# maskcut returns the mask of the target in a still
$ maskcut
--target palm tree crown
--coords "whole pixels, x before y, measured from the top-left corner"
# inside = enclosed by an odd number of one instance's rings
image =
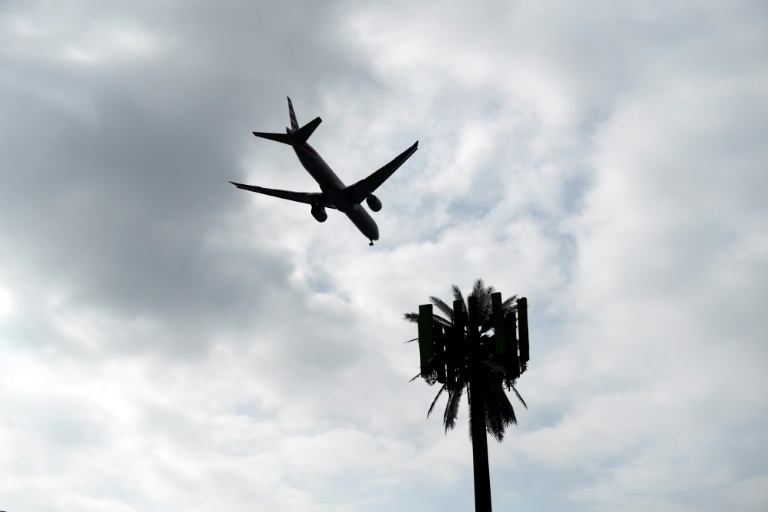
[[[473,376],[477,378],[475,382],[479,389],[474,392],[480,392],[485,406],[485,430],[498,441],[502,442],[507,426],[516,423],[515,411],[505,392],[505,388],[512,391],[527,409],[527,406],[515,387],[515,380],[526,367],[518,368],[516,356],[513,361],[499,356],[486,348],[493,346],[494,340],[491,296],[495,291],[492,286],[486,286],[482,279],[476,279],[470,297],[476,297],[478,307],[479,341],[481,349],[475,352],[480,359],[470,366],[466,351],[456,351],[452,354],[440,353],[433,357],[435,364],[451,364],[457,369],[455,378],[443,383],[429,408],[427,416],[429,417],[442,393],[448,391],[448,400],[444,412],[443,421],[446,432],[455,427],[458,411],[462,396],[467,389],[470,403],[473,397],[470,382]],[[446,327],[454,327],[456,318],[453,308],[436,296],[430,296],[430,301],[442,314],[433,313],[433,321]],[[514,315],[517,308],[516,296],[512,296],[502,302],[503,316]],[[464,316],[470,310],[458,286],[452,285],[453,299],[460,302]],[[416,378],[421,376],[431,385],[438,381],[437,371],[423,371]],[[404,319],[411,322],[418,322],[419,313],[405,313]],[[470,437],[472,437],[472,430],[473,419],[470,407]]]

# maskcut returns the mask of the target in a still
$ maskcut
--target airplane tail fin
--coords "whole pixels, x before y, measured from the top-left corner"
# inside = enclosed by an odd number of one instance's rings
[[[300,128],[297,121],[291,100],[288,96],[289,113],[292,129],[282,133],[252,132],[255,136],[279,142],[290,145],[294,142],[305,143],[322,121],[320,117],[316,118]]]
[[[288,97],[289,114],[290,116],[292,132],[292,138],[299,143],[305,143],[322,121],[320,117],[318,117],[308,123],[300,129],[290,97]]]
[[[291,123],[291,127],[293,131],[295,131],[299,130],[299,126],[290,97],[288,97],[289,114]]]

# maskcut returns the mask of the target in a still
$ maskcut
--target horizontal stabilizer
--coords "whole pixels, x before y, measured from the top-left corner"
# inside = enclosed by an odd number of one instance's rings
[[[364,200],[371,194],[393,174],[418,148],[418,140],[412,146],[396,157],[390,162],[364,179],[354,184],[347,187],[344,192],[350,202],[358,204]]]
[[[286,144],[291,145],[290,139],[286,133],[271,133],[257,132],[253,132],[254,135],[258,137],[267,139],[272,140]]]
[[[294,139],[299,142],[302,143],[306,142],[311,135],[319,125],[323,121],[319,116],[312,121],[308,123],[293,134]]]
[[[257,186],[247,185],[229,181],[238,188],[250,191],[283,199],[314,205],[318,205],[334,209],[336,207],[321,193],[309,193],[289,191],[275,189],[271,189]]]

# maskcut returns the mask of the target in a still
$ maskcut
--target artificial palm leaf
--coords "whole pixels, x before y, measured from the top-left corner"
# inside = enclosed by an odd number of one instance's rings
[[[451,307],[439,298],[434,296],[430,296],[430,302],[434,305],[441,311],[446,315],[451,322],[453,321],[453,315],[454,313],[452,307]]]
[[[436,395],[432,403],[429,408],[427,415],[427,417],[429,417],[435,406],[440,396],[446,388],[446,384],[443,384]]]
[[[453,286],[452,284],[452,291],[454,299],[454,300],[458,300],[462,302],[463,309],[466,313],[467,308],[466,306],[466,302],[463,297],[462,293],[458,286],[454,284]]]
[[[456,427],[455,426],[464,385],[449,389],[448,401],[444,413],[444,423],[446,434],[449,429],[450,430]]]
[[[404,320],[414,323],[418,323],[419,314],[414,312],[404,313]],[[445,318],[433,313],[433,319],[439,323],[445,326],[452,326],[452,322]]]

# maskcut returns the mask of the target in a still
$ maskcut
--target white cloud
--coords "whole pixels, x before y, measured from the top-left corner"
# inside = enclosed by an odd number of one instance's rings
[[[7,510],[257,509],[303,511],[410,509],[412,504],[452,509],[471,502],[470,452],[464,415],[457,430],[444,437],[439,412],[424,421],[436,389],[408,380],[418,370],[414,328],[400,317],[434,294],[448,299],[452,282],[467,290],[478,276],[508,294],[529,296],[533,360],[518,386],[531,410],[518,409],[520,424],[503,445],[492,444],[493,475],[513,476],[494,492],[495,506],[587,510],[761,510],[765,505],[764,315],[768,277],[765,228],[766,90],[764,7],[747,2],[653,4],[482,2],[474,6],[410,3],[365,8],[351,4],[264,6],[228,0],[213,10],[201,4],[139,4],[117,11],[85,2],[54,11],[19,3],[1,27],[3,106],[15,123],[0,122],[2,186],[0,315],[0,507]],[[301,190],[313,187],[288,148],[253,139],[249,130],[278,130],[287,120],[284,95],[291,94],[301,119],[325,118],[312,142],[344,180],[352,184],[419,139],[420,149],[379,192],[381,240],[373,248],[341,215],[317,225],[306,208],[231,189],[228,179]],[[101,65],[87,66],[58,57],[70,49]],[[556,493],[535,491],[540,474],[557,480]]]

